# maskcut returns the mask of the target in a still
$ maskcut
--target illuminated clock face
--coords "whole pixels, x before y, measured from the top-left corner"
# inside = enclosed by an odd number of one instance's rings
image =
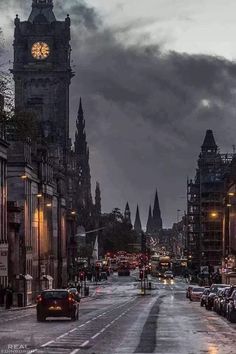
[[[50,53],[50,49],[47,43],[43,42],[37,42],[32,45],[32,47],[31,52],[33,57],[38,60],[43,60],[47,58],[48,57]]]

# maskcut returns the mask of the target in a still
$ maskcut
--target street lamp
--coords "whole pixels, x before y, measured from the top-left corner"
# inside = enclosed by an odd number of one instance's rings
[[[219,215],[218,212],[213,211],[210,213],[210,217],[214,219],[218,218]]]

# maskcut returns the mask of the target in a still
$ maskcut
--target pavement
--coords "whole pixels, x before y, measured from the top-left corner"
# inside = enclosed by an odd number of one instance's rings
[[[106,284],[98,284],[94,290],[94,294],[88,299],[82,299],[80,309],[80,316],[79,321],[73,322],[66,319],[49,319],[42,323],[36,321],[35,309],[28,309],[19,313],[8,312],[1,317],[0,346],[0,353],[18,353],[20,348],[20,353],[57,354],[129,354],[133,353],[186,354],[234,354],[236,346],[236,324],[232,324],[212,311],[207,311],[196,302],[191,302],[186,299],[185,294],[186,284],[177,278],[173,281],[159,281],[154,279],[155,288],[149,296],[140,296],[139,282],[135,281],[135,277],[120,277],[113,275]]]
[[[11,311],[19,311],[26,310],[31,308],[35,308],[36,306],[36,304],[32,304],[30,305],[21,307],[13,306],[9,309],[6,309],[5,306],[0,306],[0,316],[6,312]],[[96,295],[96,289],[98,286],[98,284],[92,283],[88,283],[87,286],[89,286],[90,292],[88,297],[82,296],[81,295],[81,299],[89,299]],[[103,283],[99,283],[99,286],[104,286],[108,283],[106,282],[101,282]]]

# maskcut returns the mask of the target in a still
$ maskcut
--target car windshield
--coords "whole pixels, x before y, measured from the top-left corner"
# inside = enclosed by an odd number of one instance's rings
[[[42,295],[44,299],[66,299],[68,295],[68,292],[66,291],[46,291],[48,292],[44,292]]]
[[[212,286],[210,290],[211,293],[218,293],[216,292],[220,289],[218,288],[223,288],[227,286],[225,285],[215,285],[217,286]]]
[[[203,288],[193,288],[192,291],[195,292],[203,292]]]

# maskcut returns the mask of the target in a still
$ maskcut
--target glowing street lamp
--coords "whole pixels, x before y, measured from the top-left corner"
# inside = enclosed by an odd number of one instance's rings
[[[218,213],[214,211],[213,210],[210,214],[211,218],[216,219],[218,217]]]
[[[52,207],[52,203],[48,203],[47,202],[46,207]]]

